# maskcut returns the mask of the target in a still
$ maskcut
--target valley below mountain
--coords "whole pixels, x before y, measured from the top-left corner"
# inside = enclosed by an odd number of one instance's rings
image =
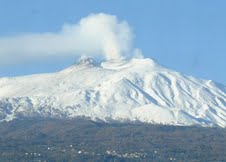
[[[21,161],[25,162],[40,161],[56,162],[61,161],[70,162],[74,161],[79,162],[88,161],[97,162],[101,161],[132,162],[148,161],[163,162],[163,161],[192,162],[202,161],[209,162],[224,162],[226,159],[226,130],[221,128],[207,128],[195,126],[177,126],[157,125],[141,123],[117,123],[96,122],[86,118],[62,119],[54,119],[41,118],[37,119],[30,119],[22,120],[17,119],[12,121],[0,123],[0,162],[13,161]]]

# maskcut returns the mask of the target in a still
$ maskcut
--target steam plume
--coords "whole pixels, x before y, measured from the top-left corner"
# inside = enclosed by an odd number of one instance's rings
[[[43,33],[29,33],[21,35],[0,38],[0,63],[15,60],[32,59],[41,58],[45,56],[83,55],[84,54],[93,56],[102,55],[107,59],[118,59],[126,55],[131,51],[132,47],[132,43],[133,35],[130,27],[126,21],[119,21],[116,16],[102,13],[97,14],[92,14],[86,17],[81,19],[77,24],[64,24],[61,30],[55,33],[51,32]]]

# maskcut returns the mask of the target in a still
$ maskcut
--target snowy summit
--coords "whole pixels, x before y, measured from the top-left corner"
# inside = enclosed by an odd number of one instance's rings
[[[82,57],[76,64],[59,72],[48,74],[42,74],[18,77],[6,78],[0,78],[0,121],[8,121],[17,118],[37,117],[58,118],[73,118],[79,116],[89,117],[93,120],[102,120],[108,122],[112,120],[119,121],[138,121],[157,124],[214,126],[226,127],[226,87],[210,80],[202,80],[190,76],[186,76],[174,71],[168,69],[160,65],[151,59],[112,60],[105,61],[99,64],[93,59],[88,57]]]
[[[97,63],[92,57],[82,56],[78,61],[76,65],[85,65],[88,66],[86,65],[96,66],[97,64]]]

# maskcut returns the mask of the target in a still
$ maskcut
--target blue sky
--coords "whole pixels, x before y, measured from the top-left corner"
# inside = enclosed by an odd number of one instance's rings
[[[226,82],[226,26],[226,1],[222,0],[189,0],[185,1],[177,0],[145,0],[141,1],[119,0],[110,1],[98,0],[41,0],[37,1],[23,0],[18,1],[12,0],[0,0],[0,38],[26,33],[58,32],[64,23],[76,23],[82,18],[92,13],[97,13],[102,12],[108,14],[112,14],[117,16],[119,20],[126,20],[132,28],[135,35],[134,42],[134,46],[142,49],[144,56],[153,58],[166,67],[170,68],[188,75],[192,75],[201,78],[214,80],[225,84]],[[16,76],[20,75],[56,71],[64,68],[75,62],[75,57],[71,55],[63,57],[45,57],[41,59],[0,66],[0,77],[9,76]]]

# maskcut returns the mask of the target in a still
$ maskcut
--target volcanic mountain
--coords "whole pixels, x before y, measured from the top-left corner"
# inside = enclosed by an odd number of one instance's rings
[[[110,60],[98,63],[94,59],[87,57],[82,57],[77,63],[61,71],[47,74],[40,74],[25,76],[5,78],[0,78],[0,121],[9,121],[18,118],[64,118],[87,117],[93,120],[100,120],[106,122],[116,121],[123,122],[144,122],[156,124],[181,125],[193,125],[226,127],[226,86],[214,82],[210,80],[204,80],[184,75],[166,68],[160,65],[153,60],[148,58],[144,59],[116,60]]]

